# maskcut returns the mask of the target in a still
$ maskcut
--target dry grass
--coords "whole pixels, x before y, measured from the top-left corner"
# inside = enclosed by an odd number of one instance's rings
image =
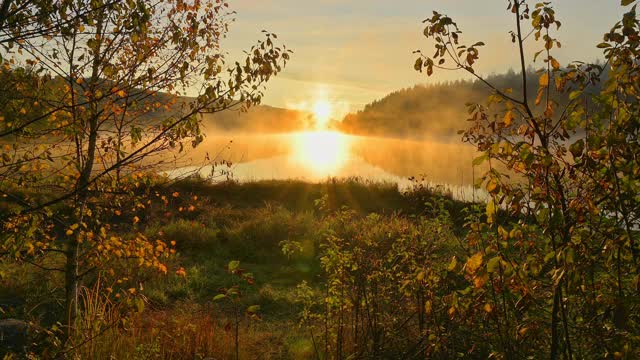
[[[88,344],[78,351],[78,356],[83,359],[186,359],[233,359],[235,355],[234,342],[232,333],[226,325],[229,320],[213,305],[202,305],[194,303],[183,303],[170,310],[148,310],[129,319],[130,326],[110,329],[93,344]],[[312,357],[312,349],[307,339],[298,335],[293,324],[262,322],[251,322],[244,318],[239,329],[240,341],[240,359],[303,359]]]

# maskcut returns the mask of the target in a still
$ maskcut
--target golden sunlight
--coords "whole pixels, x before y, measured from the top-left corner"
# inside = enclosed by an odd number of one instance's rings
[[[342,167],[348,158],[348,149],[346,136],[340,133],[332,131],[317,131],[313,132],[297,133],[294,138],[294,149],[296,159],[304,166],[310,170],[316,175],[327,176],[331,175]]]
[[[326,100],[316,100],[313,106],[313,113],[315,118],[317,122],[316,127],[319,129],[325,129],[332,115],[333,110],[331,104]]]

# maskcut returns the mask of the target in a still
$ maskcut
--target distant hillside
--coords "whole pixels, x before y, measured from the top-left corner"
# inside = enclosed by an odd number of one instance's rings
[[[312,124],[312,120],[309,114],[301,111],[278,108],[265,105],[251,107],[247,112],[243,112],[236,110],[231,110],[213,114],[204,114],[202,118],[205,132],[213,130],[226,131],[233,131],[271,133],[288,132],[307,129]]]
[[[449,136],[456,135],[459,130],[468,128],[468,115],[465,104],[470,102],[485,103],[488,96],[491,92],[486,85],[478,81],[459,81],[449,82],[432,85],[419,85],[394,92],[365,106],[363,110],[346,115],[342,121],[335,124],[336,128],[344,132],[353,134],[395,137],[421,138],[433,136]],[[512,88],[514,96],[520,97],[521,75],[510,71],[504,74],[488,76],[488,81],[501,89]],[[528,90],[532,104],[538,88],[538,75],[529,72]],[[560,103],[566,103],[566,97]]]

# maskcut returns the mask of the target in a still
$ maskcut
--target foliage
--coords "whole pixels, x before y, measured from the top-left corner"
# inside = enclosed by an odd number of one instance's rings
[[[604,38],[598,48],[603,49],[606,65],[573,63],[563,68],[553,54],[561,44],[554,36],[561,25],[550,2],[540,3],[531,8],[524,0],[509,1],[508,9],[514,17],[516,27],[511,36],[519,51],[522,79],[519,93],[497,87],[473,71],[484,43],[464,44],[459,26],[449,17],[436,12],[425,21],[425,36],[434,41],[435,54],[432,58],[422,55],[416,61],[416,69],[430,75],[437,70],[463,70],[473,75],[493,91],[486,104],[468,104],[471,126],[463,138],[485,153],[478,161],[488,161],[492,167],[481,180],[490,196],[484,216],[471,220],[467,242],[473,253],[460,271],[470,282],[456,302],[451,304],[451,311],[461,324],[472,326],[484,316],[487,320],[475,341],[495,357],[508,358],[539,357],[543,352],[553,359],[594,357],[617,358],[634,358],[640,355],[638,305],[638,256],[639,164],[637,157],[639,105],[638,96],[638,52],[640,23],[634,5]],[[528,32],[541,48],[534,56],[544,62],[538,71],[537,90],[530,95],[524,55]],[[597,93],[580,96],[593,84],[599,84]],[[559,100],[568,94],[569,102],[562,105]],[[498,171],[496,164],[505,165],[506,171]],[[468,350],[477,354],[478,345]],[[634,1],[622,1],[627,6]]]
[[[79,298],[84,281],[91,283],[100,270],[112,280],[134,281],[116,270],[133,264],[167,274],[166,262],[175,252],[173,243],[146,236],[139,229],[150,209],[164,208],[165,213],[182,212],[184,208],[170,209],[180,192],[158,193],[152,186],[167,180],[153,173],[168,158],[178,158],[184,147],[198,145],[203,139],[198,114],[224,111],[233,108],[246,109],[260,102],[264,84],[281,70],[289,58],[289,51],[275,44],[276,35],[265,32],[264,38],[248,51],[243,62],[230,63],[220,43],[227,33],[233,15],[225,1],[154,1],[28,2],[7,0],[2,2],[0,17],[2,55],[0,77],[7,80],[0,101],[3,106],[0,116],[0,254],[2,260],[28,264],[63,275],[65,310],[59,312],[68,339],[72,341],[76,319],[84,310]],[[193,98],[180,97],[188,91],[197,93]],[[186,204],[184,212],[191,212],[192,204]]]
[[[384,217],[375,213],[362,218],[355,212],[346,209],[328,214],[329,231],[321,246],[320,262],[322,270],[323,294],[317,294],[305,283],[301,283],[296,290],[298,300],[303,307],[300,317],[301,325],[308,329],[315,345],[316,353],[325,358],[386,358],[443,357],[456,354],[455,349],[463,349],[472,340],[465,330],[449,320],[446,310],[449,292],[461,280],[447,271],[447,264],[440,260],[450,257],[454,250],[452,225],[444,212],[440,218],[421,218],[412,221],[396,216]]]
[[[232,278],[232,285],[227,288],[220,288],[218,295],[214,296],[213,301],[220,301],[227,300],[232,304],[233,310],[233,323],[229,322],[225,327],[229,332],[233,331],[235,350],[235,359],[240,359],[239,329],[241,318],[241,302],[246,286],[254,286],[255,280],[252,273],[247,273],[244,269],[240,268],[240,262],[236,260],[228,262],[227,271]],[[259,315],[260,305],[251,305],[246,308],[245,312],[248,317],[253,320],[261,320]]]

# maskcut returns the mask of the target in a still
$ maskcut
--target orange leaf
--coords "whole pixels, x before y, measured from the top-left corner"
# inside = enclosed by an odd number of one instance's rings
[[[510,109],[505,115],[504,119],[503,119],[505,126],[506,127],[510,126],[514,118],[513,112]]]
[[[482,253],[478,252],[469,258],[466,264],[466,268],[469,273],[475,273],[476,270],[481,266],[483,261],[483,257]]]
[[[548,73],[545,73],[541,75],[539,79],[539,85],[542,87],[547,87],[549,84],[549,77]]]

